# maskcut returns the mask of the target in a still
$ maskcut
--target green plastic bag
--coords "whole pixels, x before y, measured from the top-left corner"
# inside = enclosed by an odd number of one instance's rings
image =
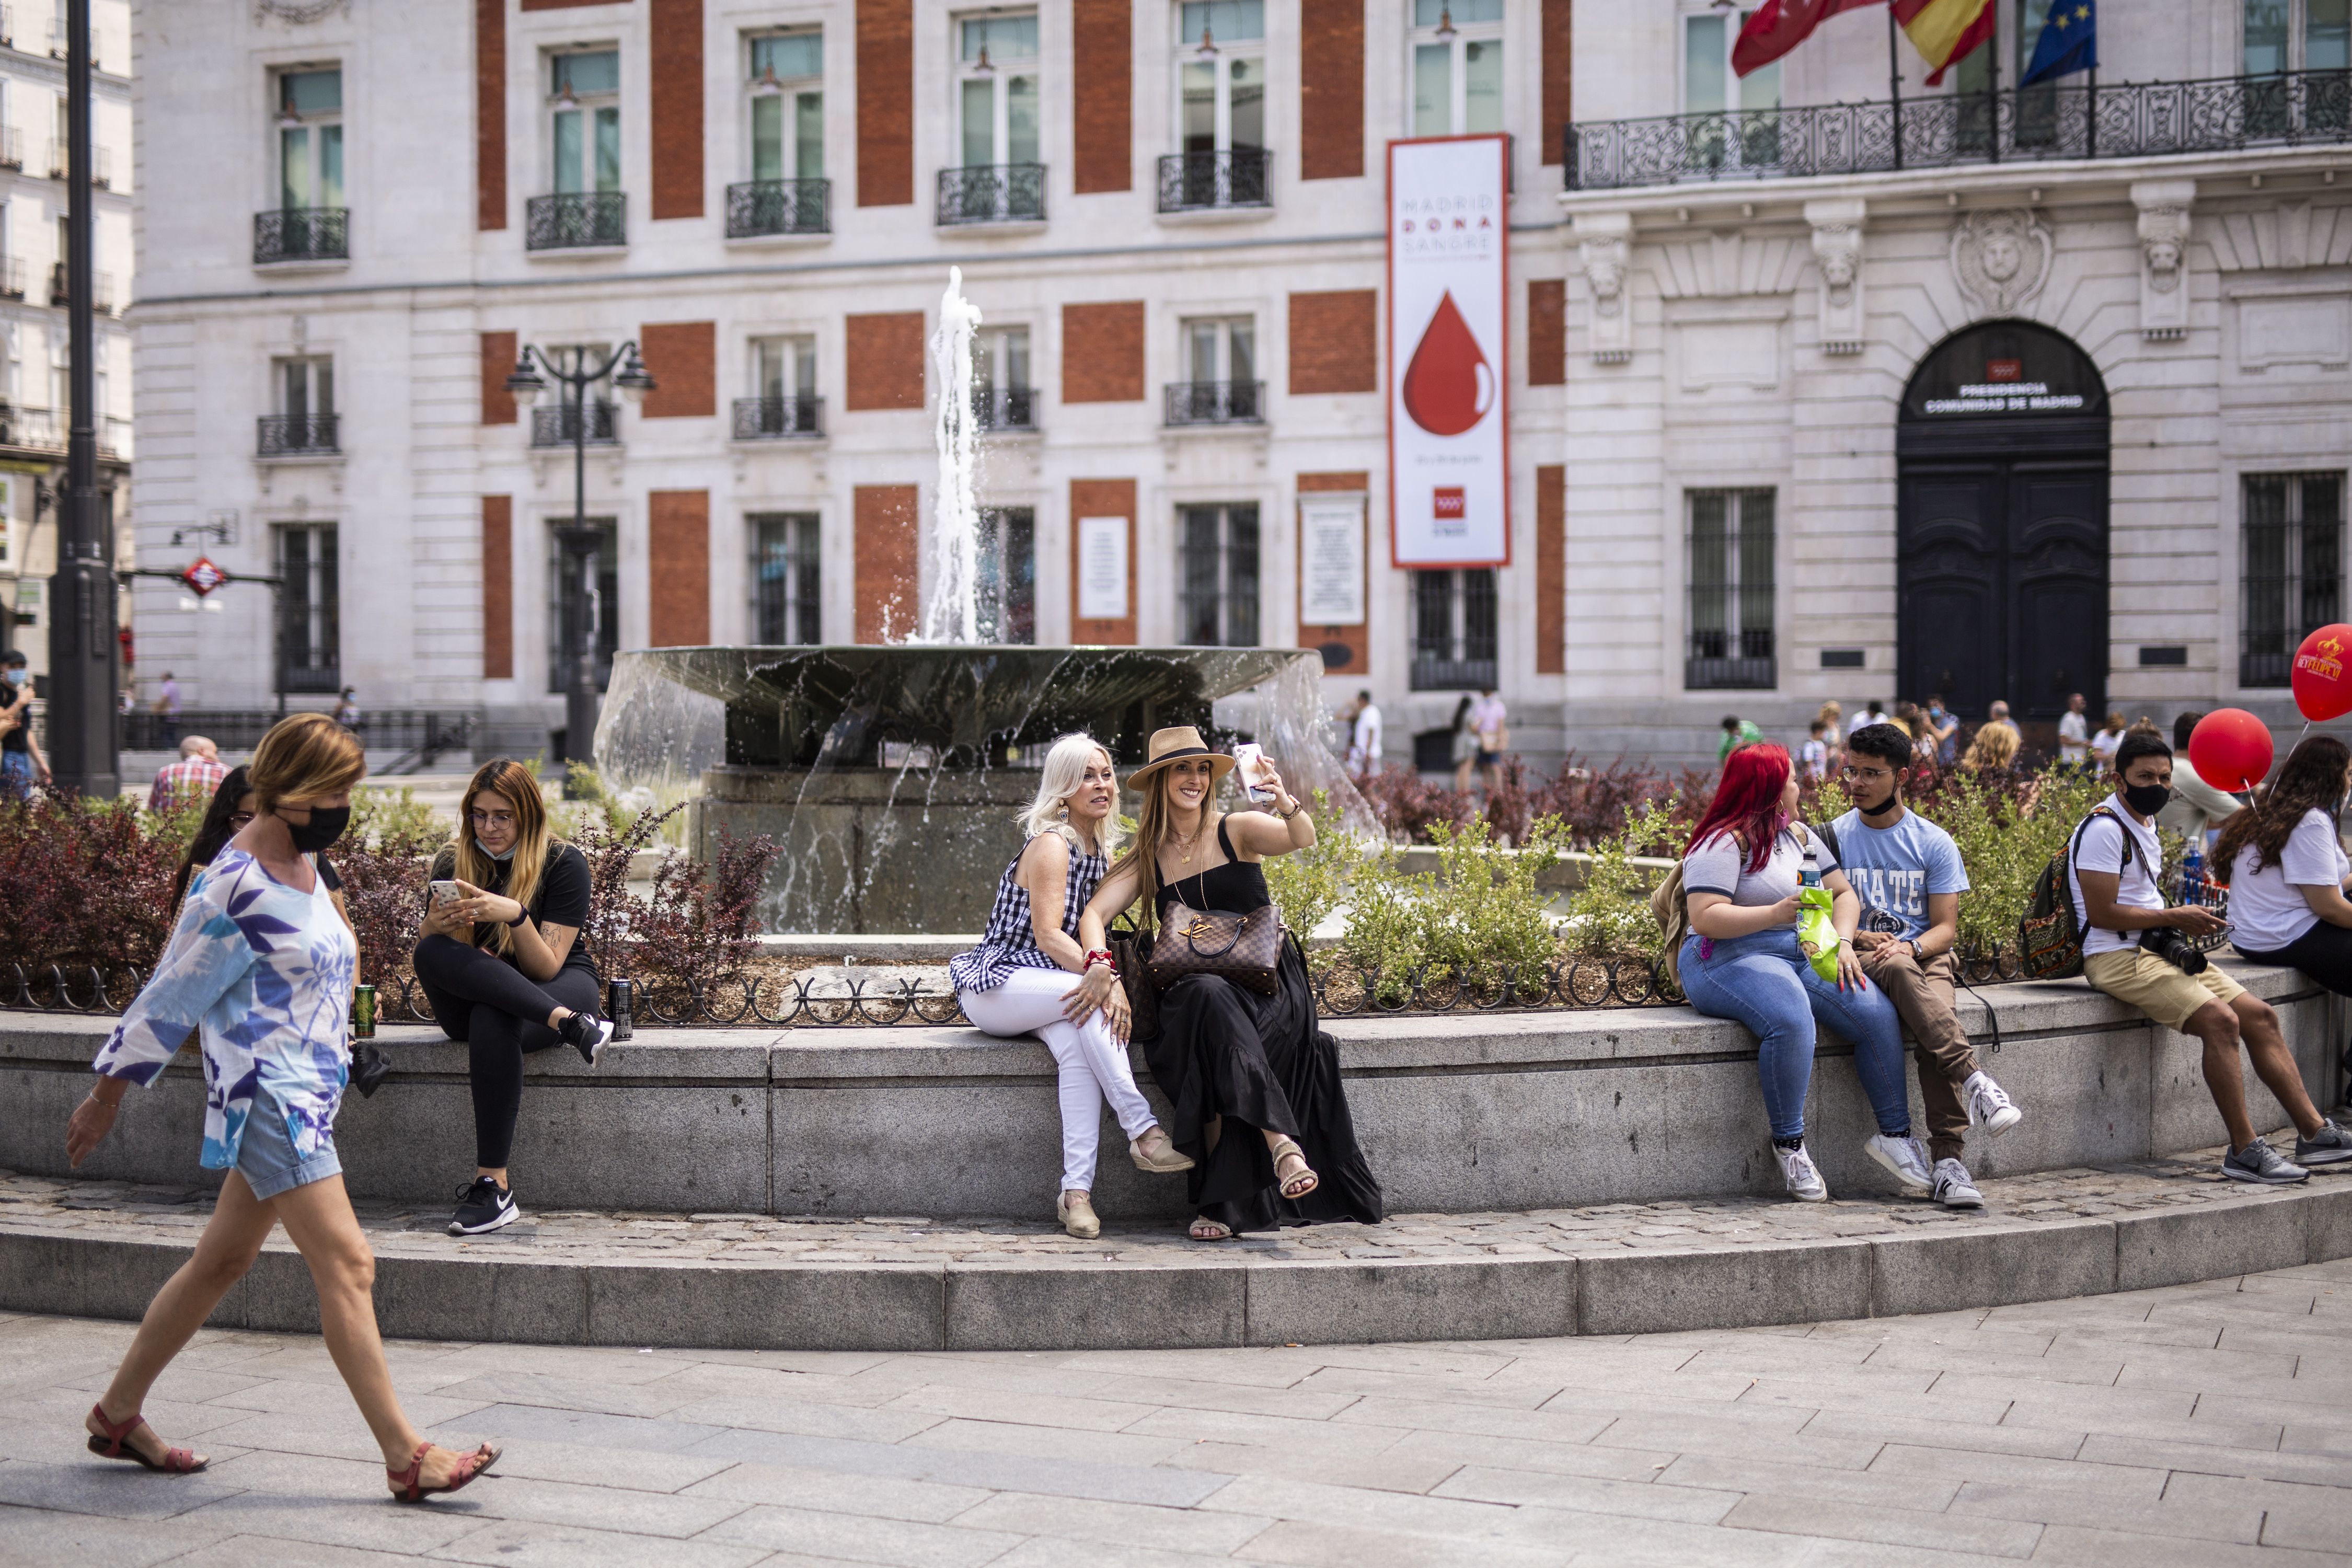
[[[1832,921],[1833,893],[1824,886],[1809,886],[1799,889],[1801,907],[1797,925],[1799,945],[1817,975],[1832,984],[1838,982],[1841,940]]]

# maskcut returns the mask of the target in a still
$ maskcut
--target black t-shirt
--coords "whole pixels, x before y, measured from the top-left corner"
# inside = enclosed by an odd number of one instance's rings
[[[542,927],[551,924],[584,929],[591,909],[593,877],[583,853],[569,844],[553,846],[529,909],[533,923]],[[563,968],[594,974],[594,966],[586,950],[583,929],[565,955]],[[451,879],[457,875],[455,849],[445,847],[436,855],[430,872],[431,879]],[[488,892],[503,895],[509,870],[509,862],[493,862],[489,877],[480,886]],[[478,947],[491,942],[498,927],[484,922],[475,927],[474,941]]]
[[[0,737],[0,751],[29,753],[32,719],[30,709],[30,685],[12,686],[0,682],[0,712],[8,711],[14,705],[17,710],[16,716],[19,721]]]

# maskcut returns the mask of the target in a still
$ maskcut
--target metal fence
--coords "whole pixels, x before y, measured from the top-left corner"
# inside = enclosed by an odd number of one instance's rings
[[[198,735],[210,739],[224,751],[249,751],[284,715],[273,709],[236,710],[184,709],[173,716],[142,710],[118,716],[117,748],[125,751],[167,751],[176,749],[182,737]],[[461,749],[469,738],[474,716],[467,712],[413,710],[364,710],[356,729],[369,750]]]
[[[1158,167],[1158,210],[1166,213],[1270,205],[1268,174],[1271,154],[1266,149],[1244,147],[1224,150],[1190,152],[1161,156]]]
[[[342,259],[348,257],[349,209],[339,207],[276,209],[255,214],[253,258],[256,265],[300,260]]]
[[[830,232],[829,210],[830,181],[823,178],[746,182],[730,184],[727,191],[727,235],[731,238],[790,235],[821,235]]]
[[[938,171],[935,222],[941,226],[995,222],[1042,221],[1045,216],[1045,166],[1037,163],[943,168]]]
[[[623,246],[625,242],[625,194],[615,192],[562,193],[529,197],[526,204],[526,248],[530,250]]]

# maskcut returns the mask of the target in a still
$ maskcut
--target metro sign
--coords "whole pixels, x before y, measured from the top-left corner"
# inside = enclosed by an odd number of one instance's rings
[[[205,557],[200,556],[182,574],[182,580],[201,598],[229,581],[229,574]]]

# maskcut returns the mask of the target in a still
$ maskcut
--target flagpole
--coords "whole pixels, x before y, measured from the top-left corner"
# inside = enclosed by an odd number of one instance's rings
[[[1887,6],[1889,53],[1890,90],[1893,110],[1893,167],[1899,172],[1904,168],[1903,135],[1899,56],[1897,46],[1899,30],[1893,4],[1890,0]]]
[[[1991,26],[1984,46],[1989,51],[1988,92],[1988,132],[1989,161],[1997,164],[2000,158],[1999,118],[1999,64],[2000,30],[1999,25],[2000,5],[1997,0],[1990,0],[1987,10],[1991,18]]]
[[[2086,95],[2086,156],[2094,157],[2097,156],[2097,142],[2095,108],[2097,83],[2097,68],[2095,64],[2089,68]]]

